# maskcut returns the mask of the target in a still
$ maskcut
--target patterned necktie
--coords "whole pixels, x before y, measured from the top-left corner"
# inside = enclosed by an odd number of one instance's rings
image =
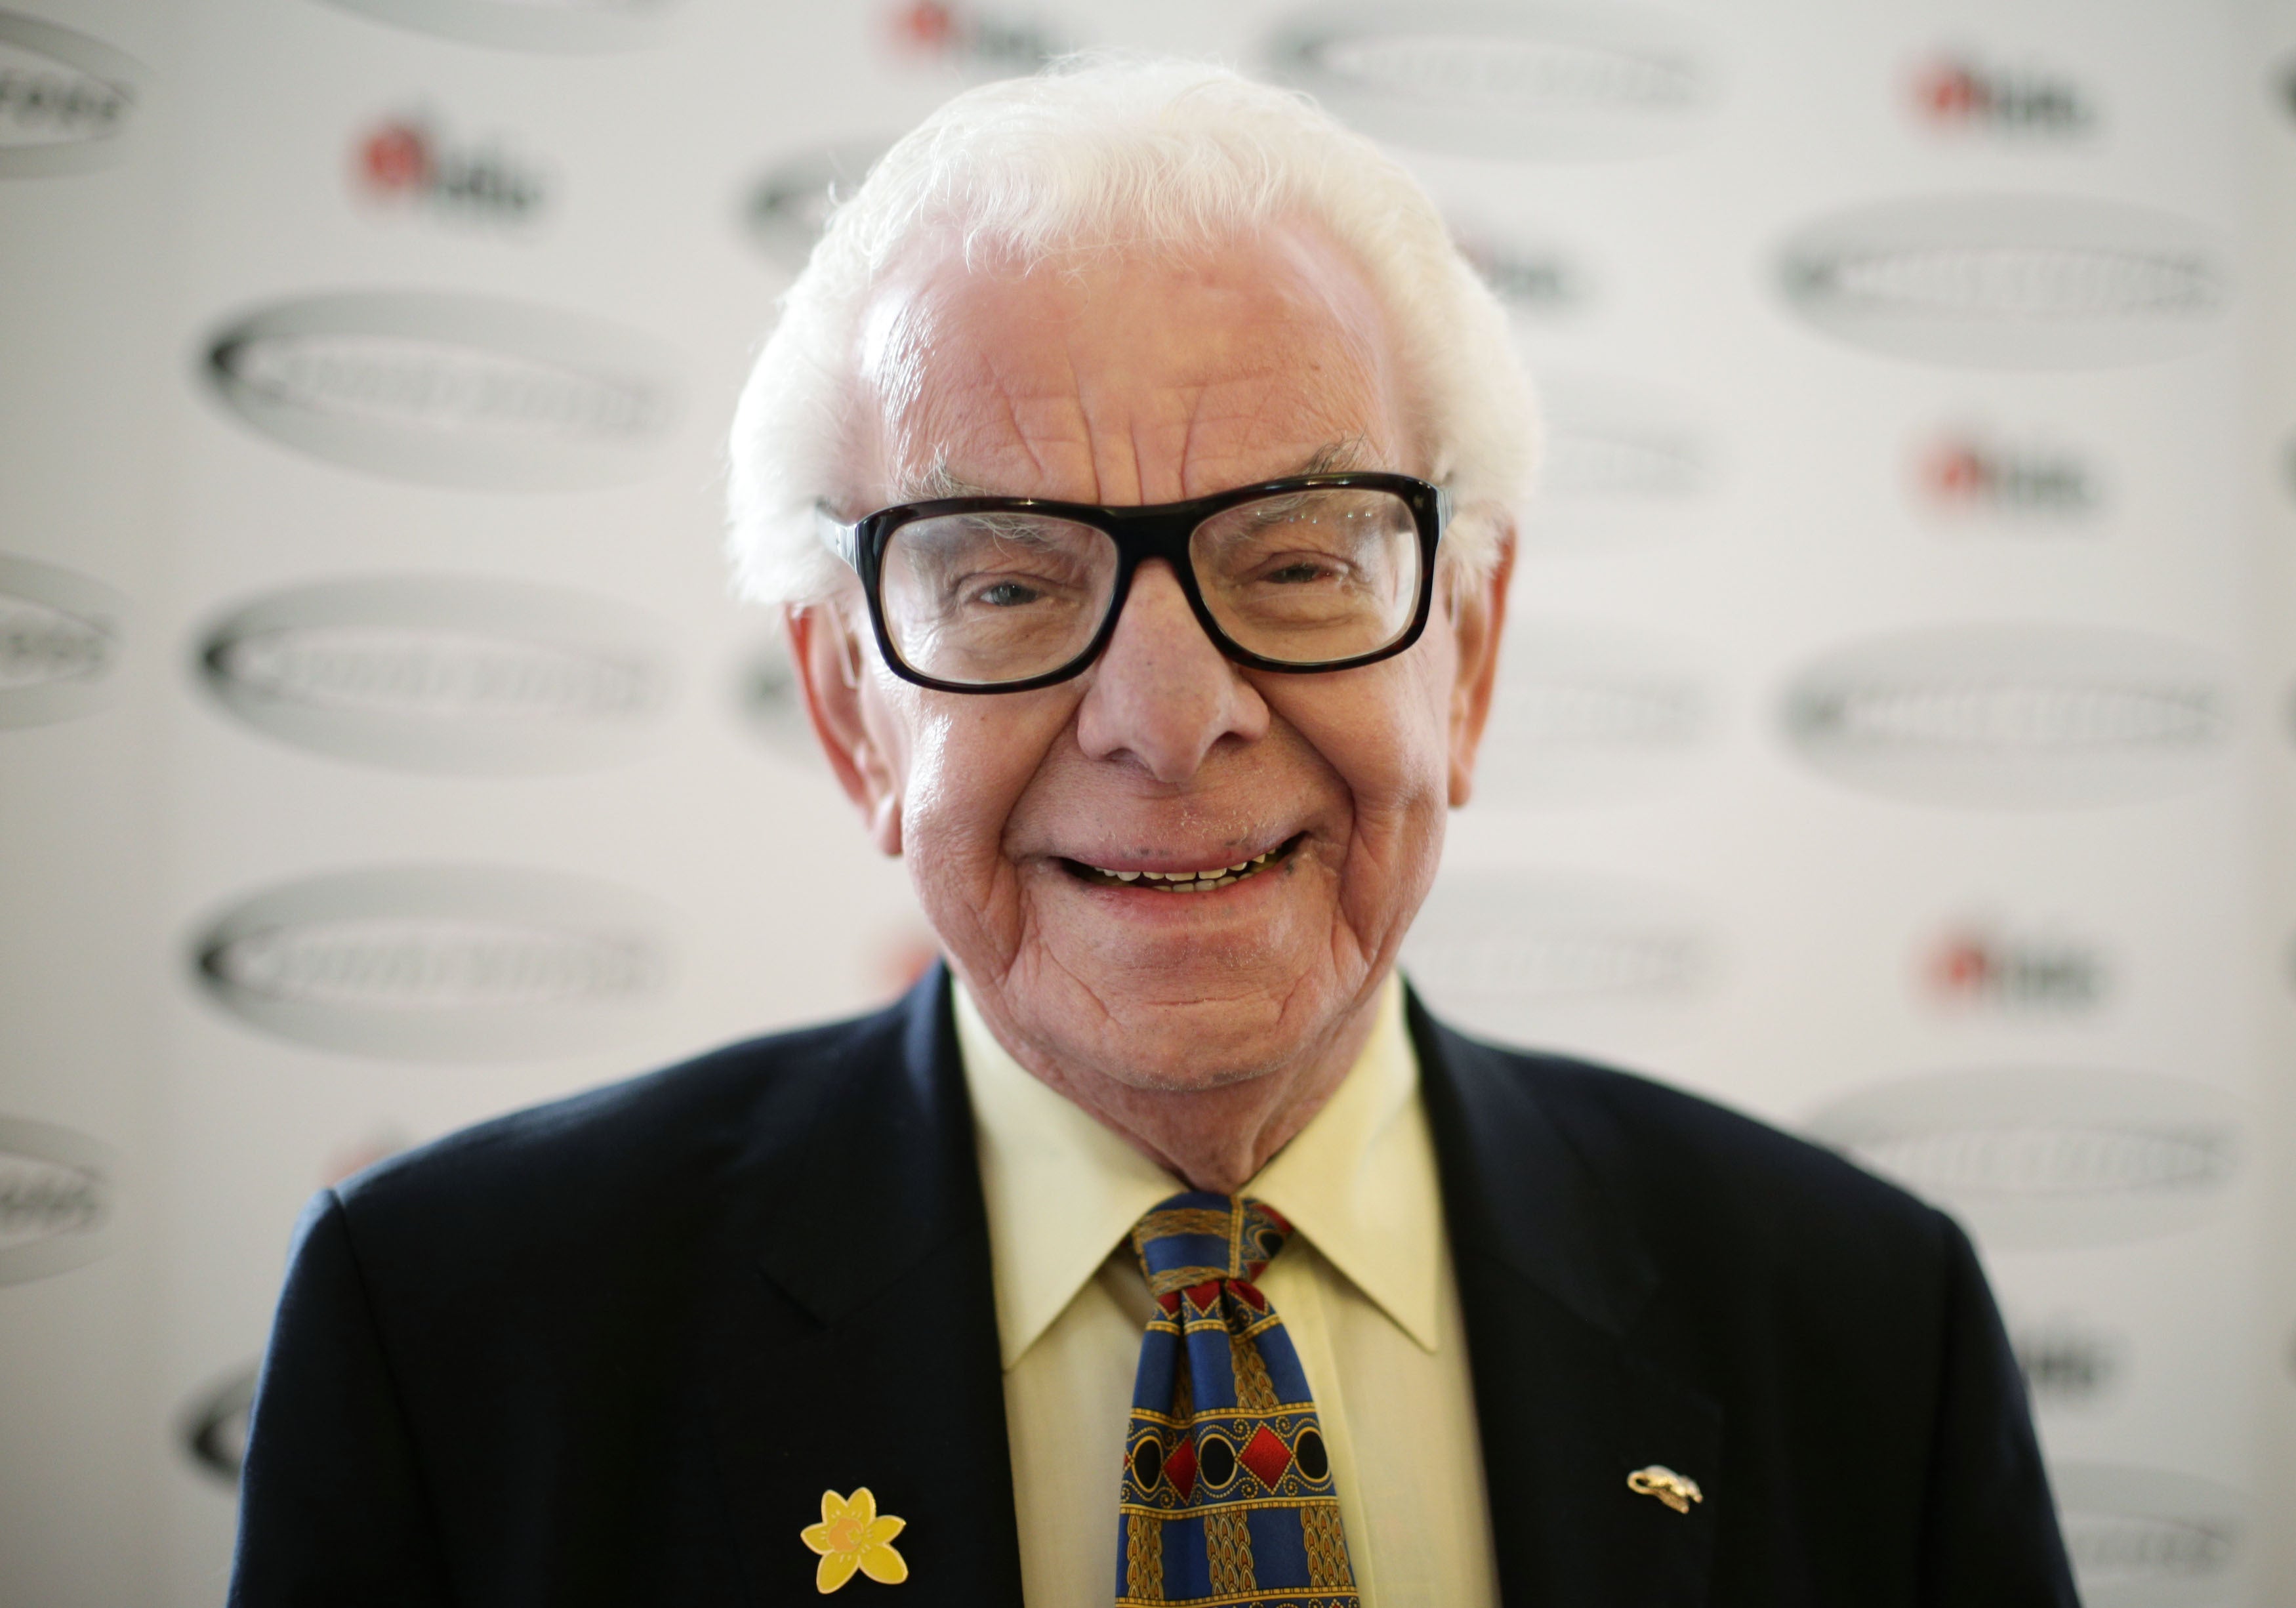
[[[1290,1237],[1291,1225],[1261,1202],[1193,1191],[1166,1199],[1144,1216],[1133,1231],[1133,1243],[1159,1309],[1143,1338],[1121,1481],[1118,1604],[1253,1604],[1255,1608],[1359,1608],[1330,1463],[1303,1369],[1280,1319],[1253,1283]]]

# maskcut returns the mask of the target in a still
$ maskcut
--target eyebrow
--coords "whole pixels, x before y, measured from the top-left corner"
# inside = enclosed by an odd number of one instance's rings
[[[1000,495],[963,479],[950,469],[945,454],[937,454],[933,463],[920,474],[905,478],[894,488],[896,503],[910,503],[959,497]]]
[[[894,488],[896,503],[912,503],[949,498],[1012,495],[995,491],[956,474],[950,467],[945,455],[939,455],[924,472],[905,479]],[[1357,471],[1365,467],[1367,443],[1363,436],[1324,442],[1276,478]]]
[[[1294,475],[1353,472],[1367,468],[1367,441],[1359,434],[1352,438],[1327,442],[1318,447],[1290,472]]]

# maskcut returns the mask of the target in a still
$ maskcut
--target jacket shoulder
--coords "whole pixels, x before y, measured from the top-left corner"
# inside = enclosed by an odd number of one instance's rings
[[[1517,1050],[1485,1044],[1436,1023],[1441,1050],[1460,1077],[1496,1081],[1528,1097],[1599,1180],[1620,1210],[1636,1219],[1656,1243],[1762,1251],[1771,1257],[1830,1253],[1909,1254],[1934,1262],[1954,1233],[1938,1210],[1898,1185],[1877,1177],[1841,1154],[1709,1098],[1653,1079],[1563,1055]]]
[[[1584,1321],[1566,1331],[1578,1341],[1596,1332],[1619,1343],[1594,1353],[1625,1367],[1652,1399],[1691,1403],[1664,1429],[1679,1445],[1703,1412],[1718,1523],[1716,1601],[1775,1601],[1784,1559],[1813,1600],[1856,1600],[1883,1582],[1882,1600],[1931,1603],[2071,1604],[2073,1598],[2013,1354],[1970,1239],[1943,1213],[1835,1153],[1710,1100],[1644,1078],[1571,1059],[1484,1046],[1423,1019],[1423,1045],[1440,1062],[1428,1085],[1450,1121],[1455,1153],[1472,1158],[1479,1194],[1502,1202],[1477,1225],[1488,1246],[1479,1287],[1494,1301],[1510,1287],[1488,1265],[1504,1262]],[[1546,1360],[1527,1346],[1510,1371],[1533,1373]]]
[[[875,1014],[734,1043],[660,1070],[477,1123],[382,1161],[338,1185],[335,1192],[364,1260],[441,1263],[468,1261],[475,1276],[527,1256],[590,1255],[670,1243],[722,1217],[740,1181],[769,1177],[801,1147],[840,1085],[894,1071],[900,1058],[903,1011],[898,1005]]]

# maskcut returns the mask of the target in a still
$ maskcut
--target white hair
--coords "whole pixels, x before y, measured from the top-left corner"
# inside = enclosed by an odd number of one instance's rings
[[[730,440],[728,548],[740,592],[757,602],[807,603],[830,596],[846,570],[818,537],[814,505],[832,490],[852,439],[857,319],[877,278],[908,242],[931,231],[954,235],[971,261],[988,253],[1024,267],[1078,252],[1208,250],[1282,218],[1313,219],[1351,255],[1389,315],[1433,479],[1449,488],[1456,514],[1444,545],[1471,574],[1488,569],[1510,510],[1525,493],[1538,441],[1535,409],[1503,308],[1455,247],[1432,199],[1400,165],[1302,97],[1205,63],[1095,56],[1067,58],[1033,77],[987,84],[955,96],[893,146],[831,217],[758,356],[736,408]]]

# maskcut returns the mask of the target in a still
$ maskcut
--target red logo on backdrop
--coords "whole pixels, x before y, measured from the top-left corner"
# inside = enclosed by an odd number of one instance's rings
[[[1979,80],[1964,65],[1956,62],[1940,62],[1922,72],[1916,82],[1916,106],[1930,120],[1948,123],[1959,121],[1975,116],[1983,96]]]
[[[1964,934],[1948,938],[1932,958],[1929,970],[1931,981],[1938,993],[1948,997],[1965,997],[1983,993],[1999,970],[1995,956],[1982,938]]]
[[[2103,958],[2089,947],[2061,939],[2011,937],[1986,928],[1972,926],[1950,930],[1927,955],[1923,968],[1929,993],[1940,1003],[1956,1006],[2073,1011],[2091,1009],[2103,1002],[2108,972]]]
[[[418,125],[395,120],[377,128],[362,144],[360,168],[368,189],[395,193],[422,190],[430,184],[434,172],[428,132]]]
[[[890,32],[897,46],[904,52],[940,60],[1029,70],[1066,49],[1043,25],[1027,20],[990,16],[972,7],[946,4],[944,0],[914,0],[892,12]]]
[[[449,215],[508,223],[526,222],[537,213],[545,197],[545,181],[536,165],[515,157],[496,141],[465,146],[449,139],[426,117],[401,116],[387,119],[354,140],[353,176],[355,189],[372,200],[397,205],[420,206]]]
[[[1978,500],[1990,478],[1989,467],[1978,447],[1965,441],[1948,441],[1936,447],[1924,460],[1922,478],[1925,488],[1938,502],[1954,505],[1966,505]]]
[[[2086,131],[2095,121],[2095,112],[2077,84],[2062,77],[2031,70],[2006,70],[1986,66],[1964,56],[1948,54],[1917,70],[1911,81],[1914,109],[1922,121],[1939,129],[2068,135]]]
[[[2094,473],[2079,456],[2061,450],[2007,446],[1967,431],[1943,435],[1919,455],[1915,469],[1916,488],[1923,501],[1939,512],[1957,515],[1991,514],[2069,517],[2089,513],[2100,500]]]
[[[934,0],[919,0],[898,12],[895,23],[896,30],[906,43],[930,50],[946,49],[955,34],[955,19],[951,8]]]

